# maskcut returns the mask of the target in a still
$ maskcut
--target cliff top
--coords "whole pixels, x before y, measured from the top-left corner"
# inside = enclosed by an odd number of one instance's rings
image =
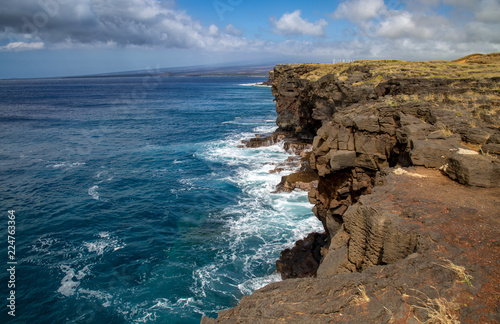
[[[411,78],[415,77],[438,78],[471,79],[500,77],[500,53],[492,53],[490,54],[474,54],[452,61],[423,61],[417,62],[394,60],[361,60],[348,63],[322,64],[299,64],[285,65],[296,69],[305,68],[301,77],[310,81],[315,81],[328,74],[333,74],[342,81],[347,81],[353,72],[361,68],[368,69],[373,77],[353,85],[360,85],[368,83],[377,84],[391,78]]]

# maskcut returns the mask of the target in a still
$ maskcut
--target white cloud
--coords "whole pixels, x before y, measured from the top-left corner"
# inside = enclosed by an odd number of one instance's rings
[[[382,12],[387,10],[385,5],[384,0],[348,0],[339,4],[336,10],[331,16],[335,19],[347,19],[354,22],[364,22],[378,16]]]
[[[425,5],[434,6],[438,6],[440,2],[440,0],[420,0],[421,4]]]
[[[500,45],[500,33],[497,31],[500,30],[500,24],[496,24],[496,28],[492,28],[491,24],[487,24],[480,22],[470,22],[464,29],[464,40],[471,43],[478,42],[488,42],[492,44]]]
[[[463,47],[466,43],[471,43],[471,51],[476,52],[475,46],[484,41],[483,48],[494,48],[486,43],[498,44],[500,25],[500,0],[480,0],[476,1],[464,0],[441,0],[452,7],[447,15],[442,15],[430,10],[430,6],[439,4],[436,0],[414,0],[407,3],[404,8],[401,4],[394,9],[387,9],[382,0],[369,1],[365,0],[345,0],[338,7],[332,16],[335,19],[346,18],[355,23],[359,32],[358,36],[366,38],[377,38],[379,42],[391,43],[391,40],[410,41],[407,46],[415,46],[418,42],[423,40],[440,45],[443,49],[443,43],[450,43],[450,48],[454,48],[458,43]],[[411,52],[410,47],[406,51]]]
[[[42,42],[33,42],[29,43],[23,42],[12,42],[4,46],[1,46],[0,49],[6,51],[13,51],[32,50],[36,50],[43,49],[44,47],[44,43]]]
[[[212,24],[211,26],[210,24],[209,31],[209,35],[212,36],[218,36],[219,32],[219,28],[216,26]]]
[[[475,2],[479,2],[483,0],[476,1],[478,0],[443,0],[443,3],[454,6],[475,7]]]
[[[378,35],[387,37],[392,38],[398,38],[409,34],[413,34],[417,27],[414,22],[411,14],[407,12],[403,12],[396,15],[391,16],[386,21],[381,22],[380,27],[378,30]]]
[[[437,35],[451,37],[455,33],[453,28],[449,28],[449,23],[447,19],[441,16],[431,16],[420,14],[411,13],[407,11],[394,11],[386,17],[386,20],[380,21],[376,35],[389,38],[411,38],[433,40]]]
[[[313,23],[306,20],[301,17],[301,10],[296,10],[291,13],[286,13],[279,19],[277,21],[275,17],[271,18],[271,22],[274,28],[274,32],[278,34],[286,35],[290,36],[295,35],[299,35],[324,36],[324,29],[328,23],[325,20],[321,19]]]

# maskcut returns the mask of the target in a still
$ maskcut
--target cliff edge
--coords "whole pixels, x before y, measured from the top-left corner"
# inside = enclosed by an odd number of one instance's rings
[[[217,319],[203,318],[201,323],[419,323],[498,323],[500,319],[500,160],[500,53],[486,55],[474,54],[455,61],[410,62],[386,60],[331,64],[280,65],[275,67],[272,87],[278,113],[277,122],[281,132],[292,134],[301,142],[312,143],[312,151],[308,156],[308,165],[317,175],[317,183],[309,192],[309,200],[314,205],[313,212],[324,225],[325,234],[312,234],[292,248],[282,252],[276,266],[285,280],[267,286],[242,299],[237,307],[220,312]]]

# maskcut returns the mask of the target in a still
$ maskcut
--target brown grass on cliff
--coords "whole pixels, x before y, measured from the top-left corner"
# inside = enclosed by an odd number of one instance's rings
[[[451,61],[451,62],[460,64],[467,63],[489,64],[497,64],[500,59],[500,53],[483,54],[475,53],[477,54],[473,54]]]
[[[349,75],[353,70],[363,67],[367,68],[373,77],[366,81],[354,83],[354,85],[362,85],[366,83],[379,83],[393,77],[400,78],[418,77],[433,78],[446,78],[467,79],[471,78],[475,79],[496,77],[500,77],[500,53],[493,53],[489,54],[474,54],[452,61],[425,61],[417,62],[393,60],[361,60],[348,63],[322,64],[306,64],[310,67],[317,67],[301,77],[310,81],[315,81],[328,74],[334,74],[342,81],[349,81]]]

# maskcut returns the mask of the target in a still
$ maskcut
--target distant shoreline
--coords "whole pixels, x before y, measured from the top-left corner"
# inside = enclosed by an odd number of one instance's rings
[[[104,73],[83,75],[69,76],[46,77],[24,78],[12,78],[7,80],[43,79],[71,79],[94,78],[132,77],[267,77],[270,71],[274,68],[275,64],[267,64],[265,65],[241,66],[197,66],[185,67],[159,68],[130,71]]]
[[[126,75],[91,75],[75,76],[53,77],[47,77],[25,78],[16,78],[0,79],[0,82],[5,81],[19,81],[38,80],[71,79],[88,79],[111,78],[119,78],[148,77],[158,77],[162,78],[181,77],[267,77],[267,74],[213,74],[207,75],[201,74],[191,75],[187,74],[185,75],[181,74],[169,75],[142,74],[128,74]]]

